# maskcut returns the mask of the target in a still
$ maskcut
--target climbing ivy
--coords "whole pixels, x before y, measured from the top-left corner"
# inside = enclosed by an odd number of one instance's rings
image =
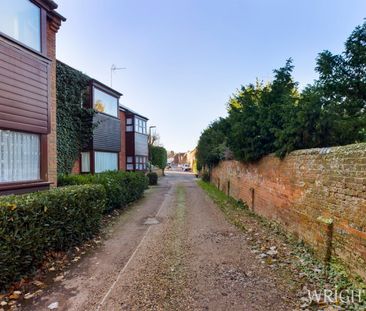
[[[57,62],[57,74],[56,78],[57,90],[57,150],[58,154],[57,158],[58,174],[69,174],[83,147],[87,146],[92,137],[93,131],[92,118],[95,113],[94,109],[88,109],[82,108],[82,103],[86,103],[88,99],[88,86],[90,79],[88,76],[76,70],[61,62]]]

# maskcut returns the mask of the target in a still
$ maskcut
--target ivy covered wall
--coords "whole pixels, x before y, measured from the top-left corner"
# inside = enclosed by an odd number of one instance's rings
[[[57,60],[56,82],[57,86],[57,158],[58,174],[69,174],[83,147],[89,143],[93,133],[92,119],[95,112],[93,109],[86,109],[82,107],[82,103],[87,103],[89,94],[88,93],[90,77]]]

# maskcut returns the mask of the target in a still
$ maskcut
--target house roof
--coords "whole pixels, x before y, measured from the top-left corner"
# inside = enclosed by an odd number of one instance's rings
[[[58,7],[57,3],[52,0],[34,0],[35,2],[43,7],[48,11],[50,15],[57,17],[59,19],[64,22],[66,21],[66,18],[62,16],[62,15],[55,11]]]
[[[125,106],[121,104],[119,104],[119,107],[120,111],[125,111],[138,116],[146,120],[146,121],[149,120],[148,118],[140,114]]]
[[[91,81],[92,84],[100,88],[108,93],[113,94],[119,97],[122,96],[123,96],[123,94],[112,88],[104,84],[97,80],[92,78]]]
[[[57,3],[51,0],[43,0],[44,2],[48,4],[51,9],[57,9],[58,7]]]

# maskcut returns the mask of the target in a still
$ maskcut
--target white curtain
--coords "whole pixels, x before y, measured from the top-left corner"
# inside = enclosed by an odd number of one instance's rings
[[[81,155],[81,172],[86,173],[90,172],[90,152],[82,152]]]
[[[4,130],[0,130],[0,182],[32,181],[40,179],[40,135],[32,134],[10,131]]]
[[[118,153],[104,152],[95,152],[95,172],[98,173],[110,170],[118,170]]]

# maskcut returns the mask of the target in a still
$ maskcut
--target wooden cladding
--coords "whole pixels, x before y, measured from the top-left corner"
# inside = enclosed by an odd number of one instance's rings
[[[144,134],[139,133],[135,133],[134,137],[135,141],[135,155],[144,156],[148,156],[148,136]]]
[[[119,119],[101,113],[97,113],[94,117],[94,122],[98,126],[94,129],[93,136],[93,146],[92,146],[94,150],[100,150],[114,152],[120,152],[121,146],[121,123]]]
[[[50,60],[39,55],[28,51],[9,42],[0,36],[0,127],[12,130],[19,130],[42,134],[49,134],[49,103],[50,99],[49,92]]]

